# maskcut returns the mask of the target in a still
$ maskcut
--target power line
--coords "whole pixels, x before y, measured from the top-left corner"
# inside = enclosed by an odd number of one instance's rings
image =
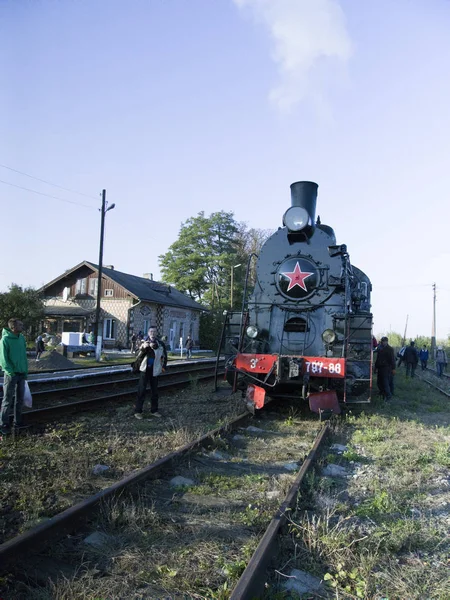
[[[429,287],[433,285],[432,283],[428,283],[426,284],[408,284],[389,286],[375,286],[374,290],[387,289],[401,289],[415,287],[413,288],[422,287]]]
[[[64,202],[96,210],[95,207],[77,202],[61,198],[41,192],[29,188],[23,187],[0,179],[0,183],[1,183],[27,191],[54,199]]]
[[[19,170],[12,168],[2,164],[0,164],[0,167],[4,168],[19,174],[26,176],[30,178],[55,187],[59,188],[65,191],[87,197],[93,199],[98,200],[96,197],[79,192],[53,183],[36,177],[28,174]]]

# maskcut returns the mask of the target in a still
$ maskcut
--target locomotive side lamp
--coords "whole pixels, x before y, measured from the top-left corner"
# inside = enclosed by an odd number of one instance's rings
[[[322,334],[322,339],[326,344],[330,344],[334,342],[336,338],[336,336],[335,332],[331,329],[326,329]]]
[[[246,333],[249,338],[254,339],[258,336],[259,332],[258,328],[254,325],[251,325],[247,327]]]

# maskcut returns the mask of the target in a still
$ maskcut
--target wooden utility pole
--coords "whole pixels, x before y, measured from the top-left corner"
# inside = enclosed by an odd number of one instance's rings
[[[100,237],[99,256],[98,273],[97,296],[95,323],[94,335],[96,347],[101,346],[102,340],[102,335],[99,336],[99,328],[101,304],[101,290],[103,259],[104,230],[104,226],[106,207],[106,190],[102,190],[101,222]],[[96,357],[99,361],[99,352],[96,350]]]
[[[406,316],[406,321],[405,325],[404,334],[402,342],[402,346],[405,346],[406,344],[406,336],[408,320],[409,315]]]
[[[431,344],[431,357],[429,358],[434,358],[434,355],[436,347],[436,285],[434,282],[432,286],[433,290],[433,314],[432,321]]]
[[[101,356],[102,343],[103,333],[100,327],[101,297],[102,297],[102,281],[103,259],[104,230],[105,222],[105,214],[116,206],[113,202],[108,208],[106,200],[106,190],[103,188],[102,195],[101,220],[99,255],[98,274],[97,295],[97,299],[94,334],[96,347],[96,360],[99,361]]]

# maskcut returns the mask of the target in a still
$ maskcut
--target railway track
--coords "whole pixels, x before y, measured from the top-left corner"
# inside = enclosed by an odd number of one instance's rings
[[[56,369],[29,373],[28,380],[32,394],[42,391],[56,389],[60,386],[72,387],[72,384],[77,387],[77,382],[84,379],[100,383],[103,381],[109,382],[115,379],[134,379],[137,377],[132,373],[130,365],[111,365],[113,366],[94,367],[66,370]],[[215,364],[217,360],[207,359],[198,359],[194,361],[179,361],[169,362],[166,369],[166,373],[169,373],[173,370],[185,371],[197,366]],[[3,395],[3,390],[0,386],[0,400]]]
[[[443,374],[442,378],[440,378],[436,375],[434,370],[427,369],[426,371],[415,371],[418,373],[418,377],[432,387],[450,399],[450,376],[444,373]]]
[[[35,408],[23,410],[23,416],[24,426],[35,422],[82,410],[89,410],[107,402],[123,400],[136,393],[138,378],[134,376],[123,378],[123,375],[118,378],[112,377],[105,381],[83,385],[78,385],[67,387],[56,387],[52,389],[32,391],[33,401]],[[166,389],[190,383],[194,380],[205,380],[214,376],[215,364],[211,363],[191,363],[189,364],[173,366],[160,376],[159,388]],[[125,388],[118,392],[118,388]]]
[[[328,434],[327,425],[319,430],[317,421],[301,422],[294,427],[286,415],[275,413],[269,405],[269,413],[261,416],[260,427],[248,426],[253,418],[247,413],[238,416],[221,427],[214,429],[66,510],[38,526],[0,545],[0,571],[13,583],[9,590],[1,591],[18,599],[35,597],[32,592],[50,577],[54,585],[67,585],[67,575],[72,570],[72,593],[79,584],[80,566],[101,573],[103,597],[183,598],[212,597],[213,588],[217,586],[229,589],[227,579],[233,582],[234,588],[230,598],[243,600],[263,596],[267,565],[273,556],[277,536],[306,474],[315,461]],[[150,552],[154,569],[145,581],[153,581],[145,596],[131,595],[129,590],[117,595],[111,590],[119,584],[114,569],[120,562],[119,555],[108,567],[101,557],[110,552],[104,547],[88,547],[89,531],[94,530],[100,544],[130,537],[134,528],[117,531],[116,514],[129,515],[138,511],[143,527],[152,514],[151,528],[139,532],[139,565],[145,564],[143,552]],[[182,563],[191,561],[205,544],[215,547],[214,556],[221,569],[213,569],[216,582],[211,574],[208,562],[190,566],[187,574],[177,581],[177,573]],[[230,578],[231,560],[243,546],[245,559],[238,561],[241,576],[236,584],[236,576]],[[142,572],[138,567],[132,586],[142,587]],[[195,587],[200,595],[189,595],[186,585]],[[190,544],[191,556],[184,552],[186,544]],[[174,475],[184,477],[174,485]],[[203,568],[205,581],[198,580]],[[172,544],[177,547],[178,557],[174,555]],[[89,585],[96,586],[94,577]],[[260,452],[266,447],[266,456]],[[178,548],[181,538],[183,549]]]

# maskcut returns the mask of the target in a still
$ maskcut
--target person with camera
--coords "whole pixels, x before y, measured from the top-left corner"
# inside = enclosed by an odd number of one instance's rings
[[[134,415],[136,419],[143,420],[143,407],[148,383],[150,383],[151,395],[151,415],[158,418],[162,416],[158,410],[158,402],[159,398],[158,391],[158,376],[165,371],[167,364],[167,353],[165,345],[157,336],[157,329],[154,327],[150,327],[146,336],[140,346],[137,361],[140,361],[139,372],[139,381]]]

